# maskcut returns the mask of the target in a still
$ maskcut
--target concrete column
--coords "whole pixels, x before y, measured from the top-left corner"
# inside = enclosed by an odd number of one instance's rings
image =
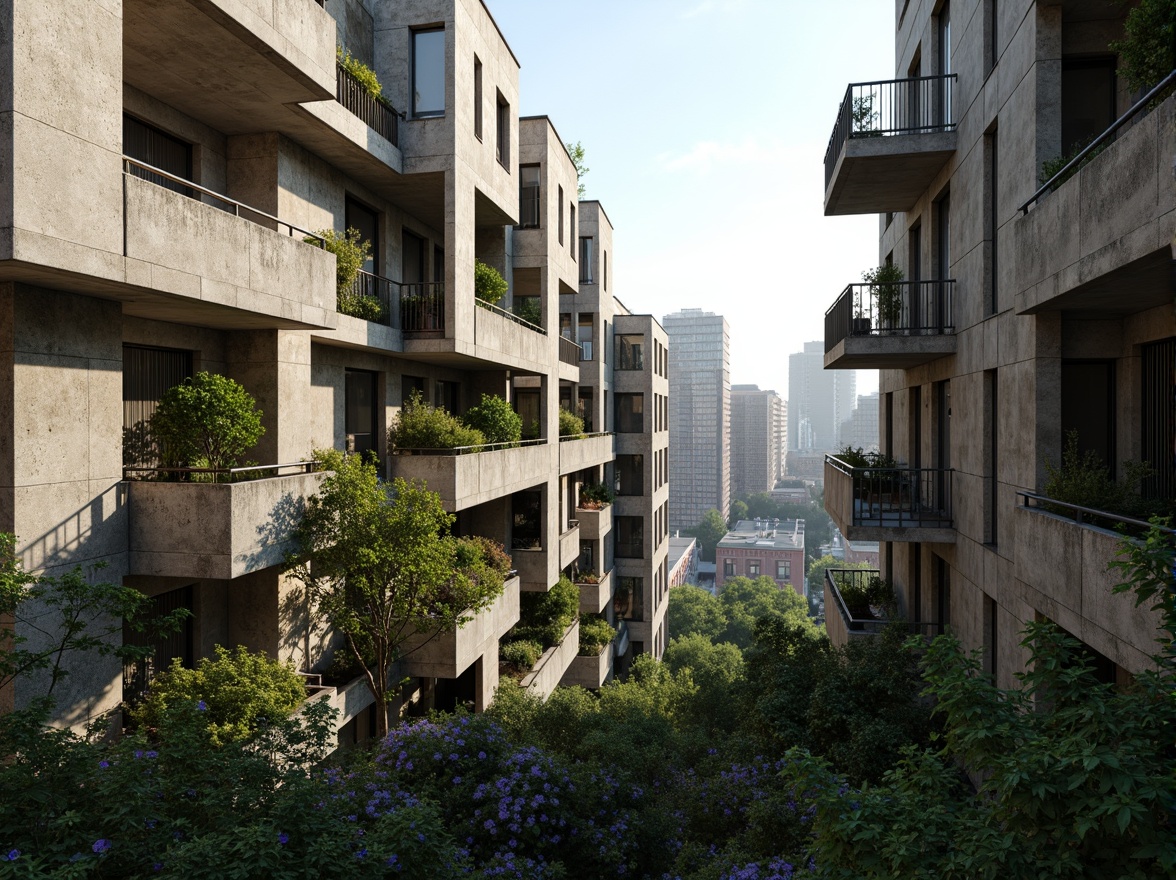
[[[309,458],[313,443],[310,401],[306,391],[311,382],[311,345],[309,335],[302,331],[261,330],[231,332],[227,356],[229,375],[238,381],[256,398],[266,432],[250,456],[260,464],[288,463]]]

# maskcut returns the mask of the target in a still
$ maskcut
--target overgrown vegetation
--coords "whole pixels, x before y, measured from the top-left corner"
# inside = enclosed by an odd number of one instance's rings
[[[356,289],[355,282],[361,269],[371,254],[371,243],[361,237],[360,231],[349,227],[343,234],[331,229],[319,230],[316,234],[322,238],[324,249],[336,256],[337,310],[344,314],[367,320],[379,322],[386,320],[386,310],[379,298]]]
[[[580,141],[573,143],[569,142],[565,143],[565,146],[576,170],[578,183],[577,190],[577,195],[578,199],[582,200],[586,193],[586,186],[584,182],[584,178],[590,171],[585,162],[586,152]]]
[[[505,399],[499,395],[482,394],[480,403],[467,410],[461,421],[468,427],[482,434],[485,442],[490,444],[517,443],[522,439],[522,419]]]
[[[265,431],[254,398],[237,381],[218,374],[201,371],[169,389],[164,395],[150,421],[151,432],[159,444],[164,467],[184,467],[220,470],[246,465],[243,455],[256,444]],[[228,479],[228,475],[213,474],[211,480]]]
[[[399,449],[450,449],[483,446],[488,441],[481,431],[463,424],[462,420],[446,411],[443,407],[435,407],[425,402],[418,390],[404,404],[393,420],[388,432],[389,446]]]
[[[583,615],[580,622],[579,647],[579,654],[583,656],[596,656],[607,646],[611,644],[616,635],[616,629],[605,619],[598,615]]]
[[[513,313],[519,318],[538,327],[542,327],[542,309],[539,297],[529,296],[524,297],[516,296],[513,303]]]
[[[1149,464],[1135,461],[1124,461],[1121,465],[1123,477],[1118,481],[1113,478],[1110,470],[1094,450],[1080,451],[1077,431],[1072,431],[1067,434],[1060,464],[1045,460],[1047,475],[1042,494],[1053,500],[1132,517],[1145,517],[1157,512],[1155,503],[1143,499],[1139,494],[1141,482],[1154,473]],[[1048,509],[1065,516],[1073,516],[1073,512],[1063,507],[1046,505]],[[1113,520],[1103,524],[1113,526]]]
[[[1124,77],[1131,91],[1146,91],[1154,86],[1176,68],[1176,2],[1172,0],[1142,0],[1127,13],[1124,25],[1124,39],[1110,44],[1110,50],[1119,55],[1117,74]]]
[[[498,303],[506,293],[508,289],[508,284],[499,271],[493,267],[479,260],[475,260],[474,275],[474,281],[475,295],[478,300],[493,305]]]
[[[559,411],[559,435],[562,437],[582,437],[584,433],[584,420],[572,412],[561,407]]]
[[[355,78],[364,89],[371,97],[381,101],[387,103],[382,96],[382,86],[373,70],[342,47],[337,45],[337,58],[338,62],[348,74]]]
[[[546,648],[559,644],[566,630],[577,617],[579,604],[579,590],[566,576],[562,575],[559,580],[548,592],[523,592],[520,596],[520,618],[518,624],[505,636],[504,641],[534,641]]]
[[[602,483],[589,483],[583,485],[580,490],[580,497],[579,506],[584,509],[601,509],[614,501],[615,496],[612,490]]]

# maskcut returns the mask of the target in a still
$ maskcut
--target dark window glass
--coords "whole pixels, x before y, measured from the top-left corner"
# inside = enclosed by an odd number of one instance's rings
[[[727,559],[729,560],[724,560],[723,567],[723,571],[724,577],[734,577],[736,574],[736,566],[734,560]]]
[[[1115,120],[1115,98],[1116,90],[1115,57],[1091,59],[1063,59],[1062,74],[1061,127],[1063,154],[1068,154],[1076,148],[1086,144],[1107,129]]]
[[[520,165],[520,217],[519,226],[526,228],[539,227],[541,220],[540,165]]]
[[[360,240],[370,242],[370,254],[360,269],[373,274],[378,273],[381,265],[380,256],[380,241],[378,233],[378,216],[376,212],[351,197],[347,197],[345,205],[345,230],[356,229],[360,234]]]
[[[538,491],[516,492],[512,497],[512,549],[541,549],[542,534],[541,529],[542,505],[542,493]]]
[[[402,401],[406,402],[410,400],[415,393],[419,393],[424,399],[425,385],[425,380],[421,377],[407,375],[403,375],[401,385],[402,397]]]
[[[510,160],[510,121],[511,117],[510,106],[499,92],[497,98],[497,136],[496,140],[497,146],[496,151],[498,162],[509,169]]]
[[[129,467],[154,467],[160,465],[160,452],[148,428],[149,422],[164,394],[170,389],[192,375],[192,354],[188,351],[126,345],[124,349],[123,392],[123,465]]]
[[[618,358],[616,368],[620,370],[644,370],[643,350],[644,344],[644,335],[618,335],[616,338]]]
[[[124,645],[152,648],[152,655],[142,661],[125,663],[123,669],[123,700],[132,705],[138,702],[156,673],[170,668],[174,659],[179,659],[184,668],[192,668],[194,663],[193,636],[194,609],[193,586],[189,585],[151,597],[148,601],[145,613],[141,619],[148,627],[137,629],[124,622],[123,639]],[[158,634],[152,623],[182,608],[189,611],[180,628],[167,634]]]
[[[419,117],[444,115],[445,109],[445,31],[440,29],[413,32],[413,115]]]
[[[377,432],[376,417],[377,373],[354,370],[347,370],[345,378],[345,430],[347,437],[347,448],[349,452],[361,453],[376,449]]]
[[[482,139],[483,119],[482,63],[475,55],[474,64],[474,132],[476,137],[480,140]]]
[[[564,216],[563,207],[564,191],[562,186],[558,186],[558,196],[557,200],[558,218],[557,233],[558,231],[558,243],[562,245],[564,240]]]
[[[758,577],[761,572],[761,560],[747,560],[747,575],[750,577]]]
[[[615,538],[614,553],[617,558],[642,558],[644,554],[643,529],[643,517],[637,516],[619,516],[614,518],[614,530]]]
[[[192,148],[190,144],[178,139],[155,127],[133,117],[123,114],[123,150],[126,156],[152,166],[187,181],[192,181]],[[170,179],[131,165],[130,172],[134,175],[189,197],[194,194],[191,188]]]
[[[593,283],[592,268],[594,238],[590,237],[582,237],[579,239],[580,247],[580,252],[579,261],[580,265],[579,274],[579,279],[580,283]]]
[[[591,387],[586,388],[580,388],[578,392],[578,398],[577,415],[584,421],[584,428],[587,433],[594,433],[593,406],[593,391]]]
[[[640,621],[644,616],[643,610],[644,600],[643,578],[637,577],[619,577],[613,604],[616,619]]]
[[[616,455],[615,465],[616,481],[616,494],[621,495],[642,495],[644,488],[643,455],[637,454]]]
[[[619,393],[615,395],[617,411],[616,418],[616,432],[621,433],[640,433],[644,431],[643,406],[644,395],[640,393]]]
[[[425,252],[423,239],[407,230],[402,231],[402,265],[401,280],[406,284],[417,284],[426,280]]]
[[[435,406],[442,408],[451,413],[457,413],[459,409],[459,383],[451,381],[437,380],[434,385],[434,402]]]
[[[523,439],[535,439],[541,436],[540,407],[540,394],[538,390],[520,389],[515,391],[515,409],[522,421],[522,433]]]
[[[578,319],[578,343],[581,347],[581,361],[587,361],[593,360],[593,333],[595,313],[580,313]]]

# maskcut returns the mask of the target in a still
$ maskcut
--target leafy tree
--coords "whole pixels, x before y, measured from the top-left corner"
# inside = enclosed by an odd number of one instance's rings
[[[811,561],[808,566],[807,573],[807,579],[810,591],[817,592],[823,588],[825,573],[829,568],[836,569],[869,570],[874,567],[868,563],[847,563],[827,554]]]
[[[758,619],[769,616],[785,618],[796,626],[817,632],[808,615],[808,605],[804,598],[791,589],[781,589],[770,577],[761,576],[753,580],[740,576],[726,580],[719,599],[727,623],[718,640],[729,642],[744,650],[752,645],[754,628]]]
[[[498,270],[480,260],[475,260],[474,281],[475,295],[477,299],[492,305],[497,303],[506,293],[509,285]]]
[[[517,443],[522,437],[522,419],[513,409],[507,400],[498,395],[482,394],[480,403],[467,411],[461,420],[469,427],[480,432],[484,437],[486,442],[491,444],[506,443]]]
[[[151,432],[160,444],[166,465],[223,469],[239,465],[245,452],[256,444],[265,431],[254,398],[238,382],[221,375],[202,371],[166,391],[150,421]]]
[[[310,497],[295,536],[300,549],[290,558],[291,574],[305,586],[315,613],[345,638],[347,648],[362,666],[377,707],[377,734],[383,736],[388,732],[389,673],[407,639],[420,632],[430,638],[468,623],[473,615],[490,604],[503,590],[505,571],[488,561],[478,543],[460,541],[446,534],[454,518],[443,510],[439,496],[423,486],[396,479],[390,486],[379,481],[374,467],[358,458],[330,450],[316,454],[333,473],[323,481],[318,493]]]
[[[728,643],[714,643],[704,635],[696,634],[672,638],[663,658],[664,663],[673,674],[687,669],[698,690],[688,702],[687,714],[691,723],[705,730],[710,736],[733,732],[740,720],[730,709],[732,692],[743,679],[743,655],[737,647]]]
[[[576,169],[578,182],[578,199],[583,199],[586,192],[586,187],[583,181],[590,169],[585,165],[585,150],[581,143],[578,141],[573,144],[569,142],[565,144],[569,154]]]
[[[701,557],[709,561],[714,561],[717,544],[728,533],[727,525],[722,515],[718,510],[713,509],[706,512],[703,518],[695,528],[688,530],[688,534],[698,538]]]
[[[749,509],[747,504],[741,500],[736,500],[731,503],[729,522],[733,528],[739,522],[749,519]]]
[[[671,638],[701,635],[711,640],[717,639],[727,626],[723,606],[719,599],[706,590],[692,585],[681,585],[670,589],[667,613],[668,630]]]

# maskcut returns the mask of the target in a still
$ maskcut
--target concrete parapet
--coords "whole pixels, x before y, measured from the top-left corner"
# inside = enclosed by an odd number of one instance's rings
[[[590,510],[577,508],[576,515],[580,525],[581,537],[586,540],[600,540],[612,530],[613,505],[609,504],[600,510]]]
[[[578,655],[573,659],[560,683],[563,686],[579,686],[594,690],[613,679],[614,659],[614,644],[609,642],[598,655],[588,656]]]
[[[587,613],[596,614],[603,613],[613,598],[613,576],[611,571],[604,573],[597,584],[577,583],[580,593],[580,613]]]
[[[520,687],[529,693],[546,700],[561,681],[578,654],[580,621],[577,617],[566,630],[559,644],[546,650],[529,673],[520,681]]]
[[[503,592],[489,607],[473,617],[465,626],[429,638],[428,634],[415,633],[403,643],[400,667],[406,675],[437,678],[457,678],[474,662],[484,655],[488,655],[486,662],[497,668],[497,640],[518,622],[519,616],[519,580],[516,576],[506,582]]]
[[[581,533],[578,523],[559,536],[559,567],[561,571],[575,562],[579,558]]]
[[[612,434],[595,434],[581,439],[561,439],[558,445],[560,474],[565,475],[613,461],[614,455],[614,438]]]
[[[430,490],[439,493],[446,510],[455,511],[478,505],[546,482],[554,465],[554,444],[539,444],[460,455],[394,454],[391,458],[391,476],[412,480],[425,480]]]

